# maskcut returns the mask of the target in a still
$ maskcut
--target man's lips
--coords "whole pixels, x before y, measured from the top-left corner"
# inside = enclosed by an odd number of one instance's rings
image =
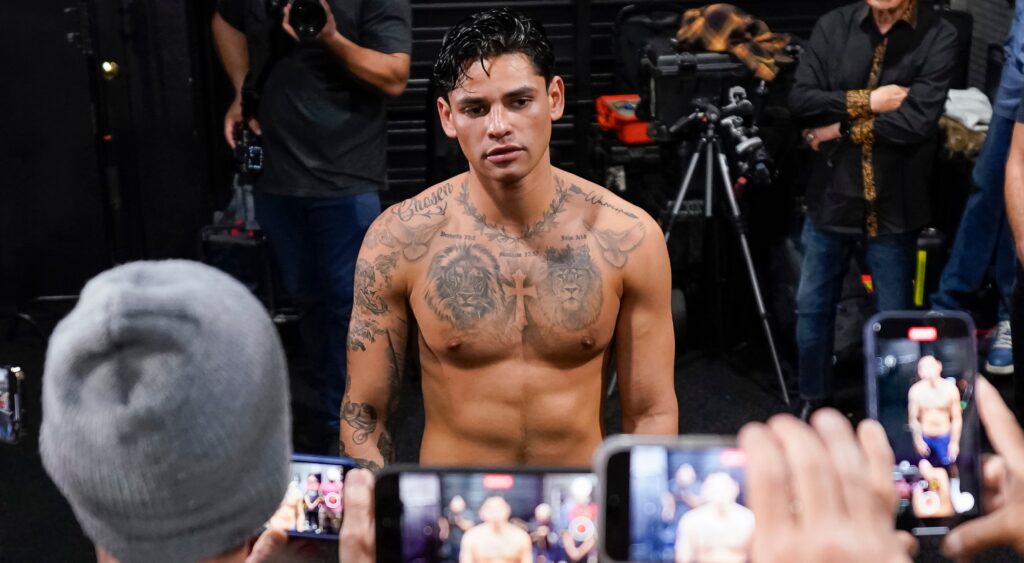
[[[524,150],[521,146],[510,145],[493,148],[486,153],[487,160],[493,163],[501,163],[513,160],[519,156]]]

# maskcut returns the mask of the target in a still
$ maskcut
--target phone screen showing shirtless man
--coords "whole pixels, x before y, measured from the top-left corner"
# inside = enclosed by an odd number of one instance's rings
[[[459,555],[459,563],[529,563],[533,561],[532,542],[528,532],[511,523],[511,508],[507,501],[500,496],[491,496],[484,500],[479,511],[481,523],[469,529],[462,538]]]
[[[748,560],[754,528],[754,517],[752,511],[737,502],[740,492],[740,486],[727,472],[716,472],[707,476],[700,488],[701,505],[686,512],[680,520],[676,534],[675,563],[695,563],[706,562],[729,563],[742,563]]]
[[[925,355],[918,361],[917,368],[918,381],[911,386],[908,393],[908,418],[915,450],[920,457],[918,464],[921,479],[915,483],[912,497],[914,509],[919,516],[934,517],[948,517],[957,512],[963,512],[974,506],[973,496],[960,492],[960,481],[957,463],[963,426],[963,417],[960,391],[955,383],[942,377],[943,365],[935,356]]]
[[[605,369],[614,361],[625,433],[677,434],[678,408],[674,384],[674,336],[670,308],[671,277],[667,250],[659,226],[643,211],[601,187],[551,165],[549,148],[552,128],[565,108],[565,83],[553,73],[554,55],[540,23],[504,7],[475,14],[447,31],[433,74],[439,89],[438,112],[445,134],[458,141],[470,169],[386,210],[367,232],[356,266],[354,307],[348,338],[348,388],[341,404],[341,451],[372,469],[392,460],[395,451],[386,424],[396,407],[408,335],[417,334],[425,417],[419,461],[432,464],[588,466],[603,435],[600,422]]]

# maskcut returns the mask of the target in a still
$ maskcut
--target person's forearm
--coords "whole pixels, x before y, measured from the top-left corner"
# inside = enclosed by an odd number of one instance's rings
[[[628,434],[649,435],[678,435],[678,410],[665,409],[663,410],[653,410],[634,416],[623,416],[623,431]]]
[[[1018,259],[1024,262],[1024,124],[1015,124],[1013,132],[1013,139],[1005,171],[1005,197],[1007,218],[1011,227]]]
[[[377,472],[389,461],[386,454],[392,439],[386,430],[385,421],[379,419],[378,410],[370,403],[353,402],[347,394],[341,405],[340,443],[339,448],[340,455],[350,457],[362,467]]]
[[[249,54],[245,35],[240,31],[234,28],[217,13],[215,12],[212,23],[213,37],[220,60],[235,90],[236,96],[240,95],[245,78],[249,68]]]
[[[923,432],[920,423],[913,419],[909,424],[913,439],[916,441],[919,441],[923,439]]]
[[[399,96],[405,89],[409,74],[409,56],[402,54],[387,54],[359,46],[339,33],[324,40],[326,47],[354,76],[368,83],[387,95],[393,97]]]

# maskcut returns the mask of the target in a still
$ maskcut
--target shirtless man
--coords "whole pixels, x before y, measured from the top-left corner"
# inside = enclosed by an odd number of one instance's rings
[[[445,133],[459,142],[470,170],[388,209],[372,225],[364,241],[356,267],[354,307],[348,340],[349,386],[342,401],[341,451],[373,469],[391,460],[394,448],[385,424],[395,408],[409,324],[416,323],[426,418],[419,459],[424,464],[530,464],[588,466],[603,436],[601,425],[602,380],[614,350],[625,433],[677,435],[678,408],[673,381],[674,342],[670,306],[670,271],[666,247],[657,224],[641,210],[600,187],[550,165],[551,124],[562,116],[565,103],[565,82],[552,74],[553,53],[539,24],[505,8],[473,15],[445,35],[434,73],[442,95],[436,102]]]
[[[481,523],[467,531],[462,540],[459,558],[459,563],[532,563],[532,542],[528,532],[510,523],[511,507],[501,496],[491,496],[484,500],[479,511]]]
[[[752,511],[736,502],[740,491],[738,483],[727,473],[717,471],[707,476],[701,488],[701,497],[704,503],[686,513],[679,522],[676,539],[675,554],[675,563],[691,563],[710,562],[723,563],[748,561],[754,529],[754,517]]]
[[[934,356],[928,355],[921,358],[918,363],[918,376],[921,380],[911,386],[908,395],[909,423],[913,437],[914,446],[919,455],[928,460],[932,466],[946,468],[954,467],[959,453],[959,444],[962,427],[962,415],[960,394],[956,385],[942,378],[942,364]]]
[[[918,374],[920,381],[912,385],[908,393],[909,422],[916,452],[933,467],[944,469],[949,476],[952,501],[959,511],[966,504],[973,506],[973,497],[961,493],[957,461],[962,428],[962,413],[960,393],[956,385],[942,378],[942,363],[929,354],[918,361]]]

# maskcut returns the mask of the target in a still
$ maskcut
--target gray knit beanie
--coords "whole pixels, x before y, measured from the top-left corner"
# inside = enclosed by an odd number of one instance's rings
[[[229,276],[208,266],[188,261],[136,262],[104,272],[86,284],[77,307],[55,328],[47,353],[43,384],[43,419],[39,446],[46,471],[70,503],[87,537],[123,563],[194,562],[239,546],[255,534],[279,504],[287,487],[291,437],[286,364],[276,330],[264,309],[246,288]]]

